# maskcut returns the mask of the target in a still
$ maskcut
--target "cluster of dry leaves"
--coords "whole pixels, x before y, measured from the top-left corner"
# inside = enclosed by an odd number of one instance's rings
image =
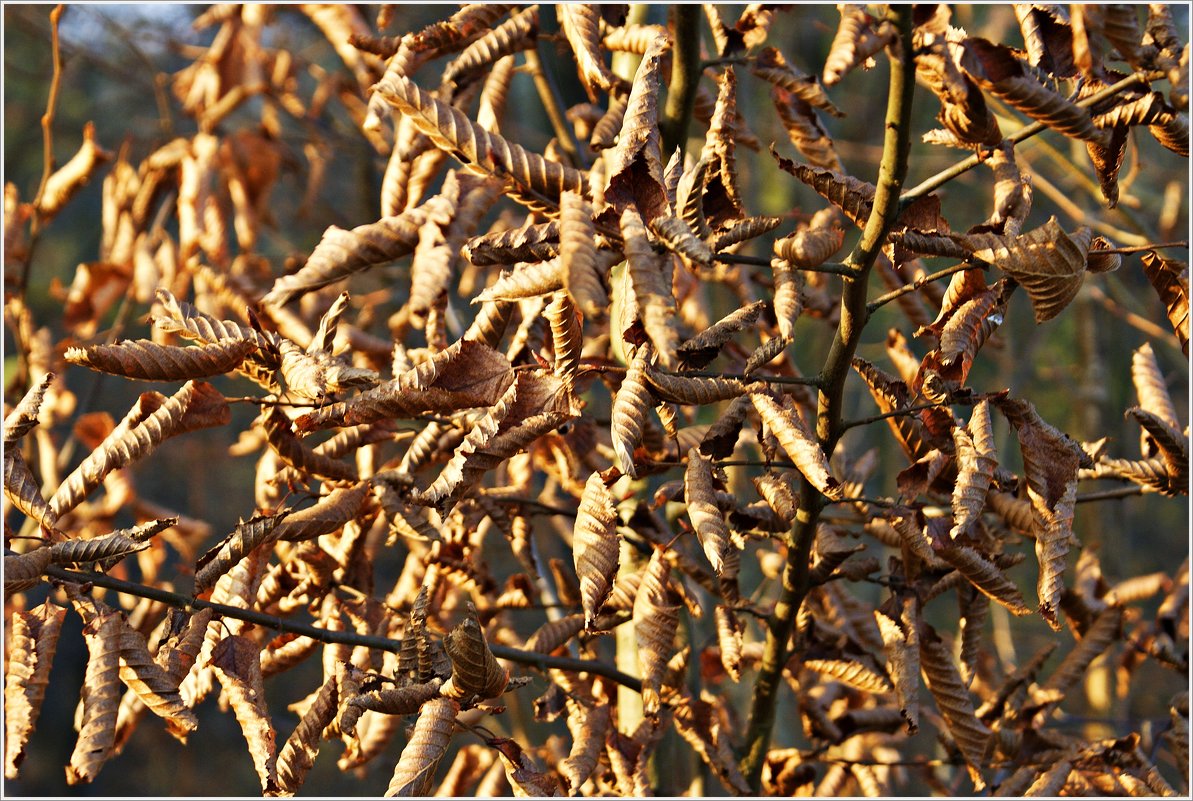
[[[566,109],[566,126],[541,154],[502,136],[515,60],[542,40],[539,6],[468,5],[428,28],[391,35],[403,11],[385,4],[372,27],[355,6],[219,4],[197,18],[219,32],[171,87],[199,131],[161,146],[137,164],[101,149],[92,133],[30,204],[5,187],[5,254],[16,265],[29,252],[29,221],[43,225],[103,169],[102,250],[62,292],[68,338],[57,342],[6,285],[5,315],[23,360],[23,379],[4,421],[7,777],[15,778],[40,709],[60,629],[69,608],[81,615],[89,655],[68,781],[88,783],[152,714],[178,739],[196,730],[195,706],[215,692],[240,723],[265,794],[297,792],[325,741],[342,740],[341,770],[363,767],[395,738],[405,741],[386,794],[651,794],[650,758],[673,730],[731,793],[752,791],[738,764],[746,720],[715,687],[755,681],[774,600],[739,581],[743,562],[777,578],[806,484],[833,503],[818,529],[791,656],[778,670],[796,694],[806,747],[769,750],[758,790],[771,795],[898,792],[911,769],[889,767],[919,739],[938,737],[947,759],[915,775],[945,793],[958,765],[998,794],[1176,794],[1136,736],[1090,741],[1052,724],[1093,661],[1113,653],[1123,692],[1145,660],[1187,673],[1188,560],[1175,571],[1112,579],[1072,532],[1079,483],[1108,477],[1172,496],[1188,492],[1188,439],[1149,345],[1131,362],[1142,451],[1074,440],[1041,418],[1029,400],[967,386],[971,369],[1012,303],[1029,302],[1039,323],[1059,315],[1086,279],[1125,262],[1106,239],[1050,221],[1025,231],[1033,190],[986,99],[991,98],[1085,145],[1109,205],[1133,128],[1143,127],[1166,148],[1187,157],[1187,55],[1166,7],[1016,5],[1026,51],[967,35],[940,4],[914,6],[915,76],[939,100],[941,125],[925,141],[978,151],[994,174],[992,215],[966,232],[950,230],[934,194],[904,206],[876,268],[898,288],[928,274],[924,257],[959,263],[943,293],[932,283],[898,297],[926,356],[895,328],[887,343],[894,374],[858,357],[851,363],[908,459],[894,482],[873,476],[877,450],[823,449],[815,393],[790,358],[798,325],[841,326],[838,253],[850,227],[866,225],[876,187],[845,172],[821,116],[846,113],[828,92],[849,71],[870,66],[900,34],[879,8],[847,5],[820,76],[766,41],[779,10],[752,4],[733,22],[703,7],[715,51],[693,105],[705,132],[698,158],[662,151],[659,90],[670,78],[674,34],[664,26],[625,23],[625,6],[557,5],[554,14],[590,101]],[[285,118],[315,119],[336,100],[385,163],[378,218],[347,231],[332,225],[301,265],[283,270],[256,250],[283,162],[276,139]],[[230,535],[139,497],[130,470],[169,438],[230,424],[229,401],[209,377],[244,377],[262,411],[231,451],[257,457],[253,507]],[[750,214],[734,151],[759,144],[735,107],[738,80],[764,81],[801,164],[775,154],[778,165],[827,201],[787,219]],[[304,14],[326,37],[346,67],[301,97],[295,56],[266,44],[276,16]],[[1073,631],[1019,665],[1005,664],[983,645],[992,603]],[[62,376],[77,367],[181,388],[144,393],[122,419],[82,413]],[[149,599],[131,606],[65,569],[134,575],[145,588],[172,589],[194,580],[193,597],[233,609],[186,611]],[[571,737],[535,742],[499,736],[506,704],[528,703],[521,664],[550,681],[533,705],[538,720],[564,719]],[[286,733],[265,701],[263,683],[311,657],[323,660],[323,682],[290,708],[301,720]],[[1184,349],[1188,345],[1187,266],[1153,250],[1141,259]],[[150,308],[150,338],[100,342],[96,333],[121,300]],[[1188,699],[1174,698],[1164,747],[1183,767],[1188,755]],[[1014,428],[1024,468],[1007,470],[993,436],[999,414]],[[1029,600],[1009,571],[1035,551],[1038,601]],[[539,558],[535,530],[561,538],[574,561]],[[381,288],[353,297],[347,291],[371,269],[389,276]],[[317,626],[275,636],[255,613]],[[232,125],[248,100],[262,100],[259,127]],[[689,632],[710,618],[717,644],[703,650]],[[374,561],[396,552],[405,566],[384,580]],[[61,477],[66,440],[88,455]],[[530,607],[542,622],[528,637],[515,624]],[[50,579],[57,589],[37,607],[24,599]],[[113,517],[130,508],[141,524],[113,531]],[[877,480],[888,501],[864,495]],[[1167,96],[1148,84],[1167,76]]]

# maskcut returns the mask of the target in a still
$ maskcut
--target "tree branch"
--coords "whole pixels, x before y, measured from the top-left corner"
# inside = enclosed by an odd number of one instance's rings
[[[671,77],[662,116],[659,122],[663,143],[663,158],[668,158],[677,148],[684,149],[687,143],[689,126],[701,73],[700,52],[700,29],[701,9],[697,4],[673,5],[671,12],[675,34],[675,43],[672,49],[672,62]]]
[[[817,424],[817,437],[825,453],[831,453],[842,432],[843,388],[869,313],[866,304],[867,278],[899,211],[899,193],[906,173],[911,141],[910,118],[914,79],[911,7],[891,6],[887,16],[898,31],[898,40],[890,49],[890,80],[883,149],[873,207],[858,243],[844,263],[857,271],[856,275],[844,279],[840,324],[820,376]],[[782,590],[768,627],[762,662],[752,698],[742,772],[754,792],[760,791],[762,768],[769,745],[775,717],[777,694],[796,616],[809,588],[809,558],[819,515],[826,498],[805,479],[801,480],[800,503],[796,523],[788,542],[788,557],[782,578]]]
[[[975,154],[940,172],[900,196],[900,204],[906,204],[915,199],[931,192],[982,163],[984,159],[981,154]],[[1099,92],[1075,102],[1079,108],[1088,108],[1139,84],[1147,85],[1153,80],[1163,79],[1167,75],[1162,72],[1144,73],[1140,72],[1132,75]],[[1025,126],[1006,138],[1007,143],[1017,144],[1045,130],[1049,127],[1039,121]]]
[[[191,610],[210,608],[218,615],[241,620],[283,633],[292,633],[322,642],[366,647],[395,653],[400,651],[402,641],[383,637],[359,634],[351,631],[333,631],[255,611],[213,602],[122,580],[96,572],[70,570],[57,566],[48,566],[44,574],[61,582],[99,586],[124,594],[154,600],[176,608]],[[488,646],[496,657],[521,664],[545,669],[549,668],[600,675],[635,691],[641,691],[641,681],[602,662],[541,654],[498,644],[492,643]]]

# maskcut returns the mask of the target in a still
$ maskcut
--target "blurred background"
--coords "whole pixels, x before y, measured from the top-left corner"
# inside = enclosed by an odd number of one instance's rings
[[[1082,441],[1106,436],[1130,448],[1139,430],[1122,412],[1136,403],[1130,377],[1131,353],[1150,340],[1178,410],[1188,407],[1188,366],[1135,254],[1124,256],[1120,271],[1090,277],[1071,310],[1038,327],[1022,297],[978,360],[968,383],[977,390],[1007,389],[1032,401],[1046,420]],[[172,78],[209,46],[219,26],[196,30],[191,25],[205,5],[68,5],[60,27],[64,70],[54,129],[55,153],[61,164],[79,147],[85,122],[94,121],[97,140],[110,152],[125,148],[133,165],[169,140],[196,132],[171,87]],[[4,783],[7,796],[257,795],[259,786],[235,719],[209,699],[199,709],[200,726],[186,747],[163,735],[157,720],[145,719],[128,745],[89,786],[67,787],[64,772],[76,737],[72,726],[87,656],[77,615],[71,613],[60,639],[47,697],[18,780]],[[344,106],[332,99],[316,117],[282,120],[282,166],[258,249],[279,275],[285,263],[301,262],[330,224],[348,228],[375,220],[385,159],[365,140]],[[1020,166],[1034,176],[1034,207],[1025,231],[1056,216],[1066,231],[1088,224],[1120,246],[1188,238],[1188,167],[1139,128],[1132,133],[1118,209],[1105,210],[1083,146],[1048,132],[1017,147]],[[232,426],[178,438],[134,470],[138,494],[211,523],[213,544],[253,507],[253,457],[230,458],[227,449],[256,413],[236,407]],[[4,5],[4,176],[27,201],[35,193],[42,170],[42,116],[51,75],[49,5]],[[1174,500],[1147,495],[1081,505],[1074,530],[1082,542],[1099,550],[1107,581],[1162,570],[1172,573],[1189,552],[1188,497]],[[1071,696],[1064,709],[1073,733],[1093,738],[1159,730],[1167,725],[1169,699],[1186,685],[1184,678],[1146,662],[1127,687],[1116,686],[1115,665],[1107,659],[1078,700]],[[62,294],[79,264],[99,257],[101,172],[47,228],[38,246],[26,298],[35,322],[63,338]],[[825,202],[773,165],[767,143],[789,158],[796,154],[771,106],[768,86],[739,69],[739,108],[763,150],[738,149],[738,163],[749,213],[781,215],[818,210]],[[824,120],[847,172],[866,181],[876,179],[887,68],[881,57],[873,71],[854,71],[828,93],[847,116]],[[302,98],[309,97],[322,77],[345,68],[320,31],[296,8],[278,7],[266,33],[266,46],[292,53]],[[777,16],[768,41],[807,73],[821,69],[839,17],[833,6],[802,6]],[[326,743],[300,795],[381,795],[403,742],[400,738],[356,777],[341,775],[335,765],[338,743]],[[541,153],[552,131],[529,75],[515,75],[502,135]],[[987,219],[992,207],[990,171],[979,167],[938,191],[953,231]],[[146,385],[73,368],[66,380],[90,410],[108,410],[119,420]],[[1011,7],[955,5],[952,23],[997,42],[1023,46]],[[318,659],[266,684],[281,742],[299,719],[284,708],[320,681]],[[882,460],[866,494],[890,494],[906,459],[886,434],[855,428],[846,440],[873,438]],[[888,329],[914,330],[896,304],[889,304],[869,324],[858,355],[884,365]],[[961,159],[964,152],[917,142],[906,186],[912,186]],[[567,106],[587,101],[564,44],[543,54]],[[389,33],[412,31],[449,15],[453,7],[413,3],[397,7]],[[1010,642],[1023,659],[1054,635],[1037,617],[1016,620]],[[809,375],[819,369],[831,332],[821,326],[793,351],[800,369]],[[774,746],[803,744],[793,700],[783,692]],[[919,87],[913,108],[916,135],[936,127],[937,101]],[[257,128],[261,108],[249,102],[220,123],[219,133]],[[846,417],[863,417],[877,412],[864,386],[850,379]],[[1008,469],[1020,469],[1014,434],[999,420],[1000,452]],[[537,732],[567,736],[563,723],[537,724],[513,700],[510,713]],[[669,791],[682,793],[698,768],[677,757]],[[1010,574],[1031,598],[1036,565],[1029,559]],[[124,337],[145,336],[142,305],[131,310]],[[721,686],[742,713],[748,709],[748,687]],[[1014,114],[996,106],[1005,133],[1023,124]],[[558,30],[551,5],[542,7],[542,31]],[[5,384],[16,365],[7,338],[4,355]],[[654,5],[648,21],[665,24],[668,6]],[[431,62],[417,76],[425,86],[442,63]],[[229,395],[248,393],[244,381],[220,387]],[[743,7],[722,5],[722,18],[731,23]],[[550,523],[539,517],[537,536],[550,541]],[[936,754],[930,737],[919,737],[921,754]],[[1178,26],[1187,27],[1188,7],[1175,6]],[[364,19],[375,19],[376,6],[360,6]],[[761,241],[742,252],[765,257]],[[992,626],[1008,626],[995,605]],[[695,122],[689,134],[699,141],[705,129]],[[925,786],[910,780],[906,792],[925,792]],[[721,790],[715,779],[704,786],[713,795]],[[525,708],[537,693],[522,691]],[[1172,781],[1175,766],[1160,763]],[[384,569],[400,570],[400,557]]]

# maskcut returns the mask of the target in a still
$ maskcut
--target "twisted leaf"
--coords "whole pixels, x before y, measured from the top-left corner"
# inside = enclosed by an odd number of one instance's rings
[[[972,701],[959,673],[950,651],[931,626],[924,624],[920,634],[919,646],[921,666],[925,680],[966,763],[970,777],[979,791],[985,786],[981,771],[987,742],[991,733],[976,717]]]
[[[642,681],[643,712],[650,718],[656,718],[660,710],[660,693],[668,661],[675,652],[674,641],[679,622],[680,604],[671,602],[675,592],[669,586],[670,564],[659,550],[655,550],[647,567],[634,602],[633,613],[634,630],[637,647],[639,674]]]
[[[221,640],[211,653],[211,664],[223,687],[247,742],[252,760],[264,792],[268,794],[277,790],[277,775],[276,732],[271,722],[266,700],[260,665],[259,648],[252,640],[240,635],[232,635]]]
[[[61,628],[67,609],[54,605],[48,600],[31,611],[14,611],[7,634],[9,645],[6,663],[4,703],[5,731],[5,778],[12,780],[18,777],[18,768],[25,756],[25,748],[38,720]]]
[[[596,102],[598,89],[611,95],[624,83],[608,69],[600,52],[600,8],[594,4],[567,3],[557,5],[557,12],[562,30],[573,51],[580,79],[591,101]]]
[[[446,753],[454,728],[456,715],[461,711],[458,703],[450,698],[443,697],[428,701],[421,709],[413,731],[399,758],[385,796],[427,796],[430,792],[436,769],[440,761]]]
[[[1187,263],[1168,259],[1153,251],[1148,251],[1142,258],[1145,274],[1167,311],[1168,318],[1181,345],[1182,352],[1188,355],[1189,328],[1189,296]]]
[[[618,470],[633,477],[637,475],[633,457],[634,451],[641,442],[647,414],[653,403],[646,379],[649,351],[649,347],[640,347],[636,351],[613,401],[611,416],[611,432]]]
[[[443,642],[451,661],[452,677],[443,688],[443,695],[467,700],[475,696],[481,700],[498,697],[505,689],[509,680],[509,672],[499,664],[489,648],[477,617],[475,607],[468,602],[468,615],[462,623],[452,630]]]
[[[576,575],[579,582],[585,627],[592,629],[598,613],[611,592],[619,563],[620,541],[616,532],[617,518],[613,497],[599,473],[593,471],[585,485],[573,532],[573,552]]]
[[[729,540],[728,528],[722,515],[715,502],[714,494],[712,461],[702,456],[695,447],[688,451],[684,482],[684,498],[688,514],[699,540],[710,563],[718,576],[723,573],[725,556],[732,546]]]
[[[225,374],[238,367],[250,353],[258,349],[255,342],[242,340],[190,347],[179,347],[159,345],[149,340],[123,341],[114,345],[97,345],[84,348],[70,347],[63,357],[70,363],[85,366],[98,371],[142,380],[163,381],[184,380]]]
[[[751,392],[750,398],[764,423],[776,437],[783,449],[804,475],[819,491],[830,497],[840,497],[841,485],[831,474],[826,456],[814,437],[807,429],[800,415],[795,410],[780,404],[764,392]]]
[[[50,385],[56,378],[55,373],[45,372],[34,386],[33,385],[5,417],[3,424],[3,442],[7,446],[19,440],[38,423],[38,417],[45,394]],[[11,449],[6,446],[5,453]]]
[[[117,715],[120,697],[120,649],[118,641],[124,620],[119,612],[108,609],[91,615],[82,632],[88,648],[88,661],[82,689],[82,720],[77,741],[65,772],[69,785],[90,783],[113,753]]]
[[[416,126],[439,147],[457,158],[472,174],[499,177],[510,196],[538,211],[557,212],[559,195],[564,191],[585,192],[584,175],[576,170],[551,162],[473,124],[463,112],[435,98],[401,74],[388,73],[374,88],[377,94],[413,120]]]
[[[954,540],[965,534],[981,516],[998,461],[994,443],[993,425],[988,402],[983,400],[976,405],[967,427],[956,426],[952,431],[958,465],[958,476],[953,491],[952,506],[954,518],[954,525],[948,536]]]

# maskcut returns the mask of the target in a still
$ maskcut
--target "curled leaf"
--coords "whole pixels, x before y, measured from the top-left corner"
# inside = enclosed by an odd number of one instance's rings
[[[62,624],[67,610],[48,601],[31,610],[13,613],[7,636],[9,643],[5,673],[5,777],[11,780],[18,778],[18,769],[25,756],[25,748],[38,720]]]
[[[610,594],[619,563],[620,541],[616,531],[617,517],[612,495],[598,472],[593,472],[586,482],[580,504],[573,533],[573,549],[576,574],[579,584],[586,628],[593,628],[597,614]]]
[[[429,794],[438,764],[446,753],[460,708],[456,701],[450,698],[442,697],[428,701],[421,709],[413,731],[399,758],[385,796],[425,796]]]

